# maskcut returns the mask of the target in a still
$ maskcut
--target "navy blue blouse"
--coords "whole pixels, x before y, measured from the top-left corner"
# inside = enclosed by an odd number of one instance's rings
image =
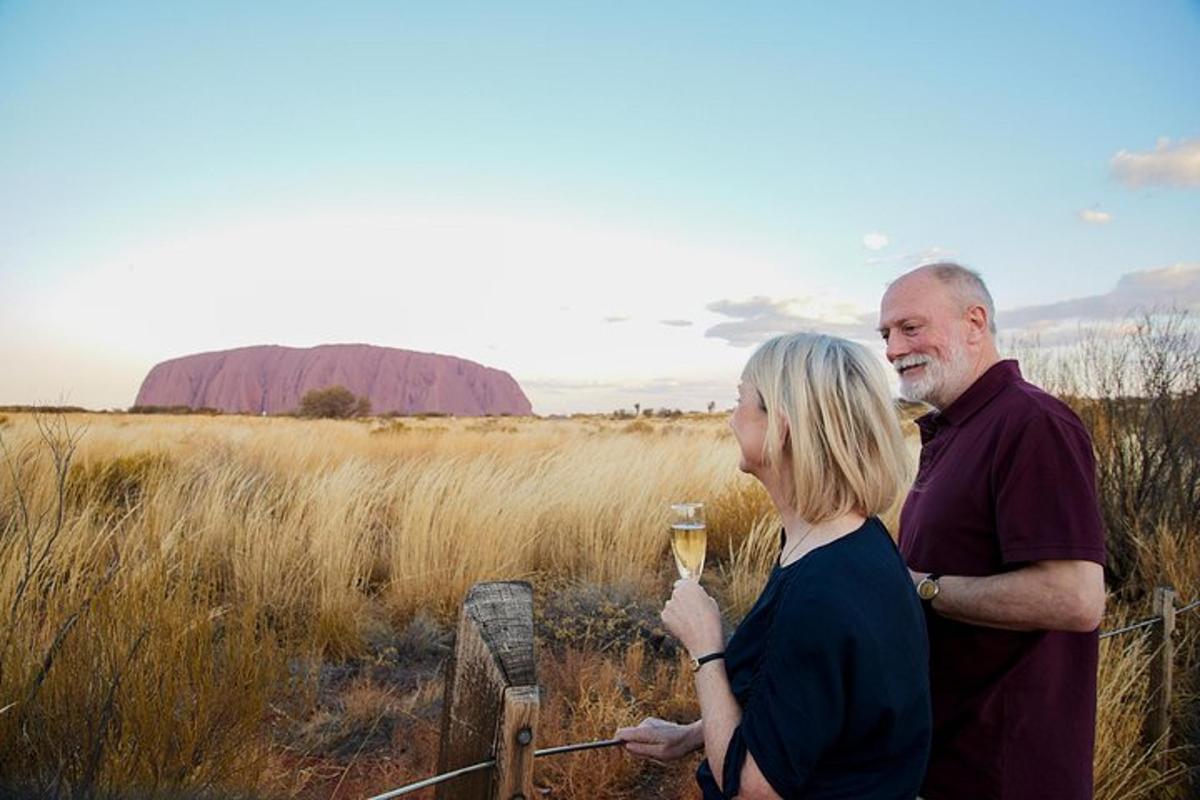
[[[744,713],[730,741],[723,767],[723,793],[717,785],[706,759],[696,774],[706,800],[736,797],[740,787],[740,775],[748,752],[774,790],[784,798],[856,798],[860,800],[912,800],[919,790],[929,756],[931,725],[927,640],[923,612],[905,564],[883,525],[873,517],[857,530],[815,550],[784,568],[777,565],[753,608],[737,628],[726,649],[726,668],[733,693]]]

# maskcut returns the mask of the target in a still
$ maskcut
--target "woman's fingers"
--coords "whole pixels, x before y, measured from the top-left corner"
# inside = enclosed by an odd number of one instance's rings
[[[661,744],[647,744],[629,741],[625,743],[625,749],[628,753],[639,756],[654,758],[662,758],[665,750]]]
[[[626,751],[635,755],[661,759],[668,759],[672,757],[668,751],[672,745],[676,744],[684,727],[674,723],[652,717],[644,719],[637,727],[618,728],[613,737],[624,741]]]
[[[658,742],[662,740],[662,728],[671,724],[657,718],[650,717],[645,719],[635,727],[621,727],[615,732],[614,737],[629,742]]]

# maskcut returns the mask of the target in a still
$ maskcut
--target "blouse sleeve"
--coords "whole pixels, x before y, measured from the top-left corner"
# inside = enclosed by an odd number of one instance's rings
[[[777,793],[785,797],[799,794],[822,753],[834,743],[842,730],[845,707],[844,663],[850,654],[845,625],[838,624],[839,613],[833,604],[799,591],[786,591],[774,619],[767,648],[739,724],[732,735],[723,764],[723,794],[734,798],[740,790],[740,776],[749,752],[764,776]]]

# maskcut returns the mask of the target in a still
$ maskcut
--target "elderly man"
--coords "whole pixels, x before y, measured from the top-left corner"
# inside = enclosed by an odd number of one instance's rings
[[[922,444],[918,475],[903,507],[899,543],[926,608],[929,635],[934,747],[921,794],[927,800],[1011,800],[1091,798],[1099,624],[1103,612],[1105,547],[1095,491],[1094,460],[1089,436],[1077,416],[1061,402],[1024,380],[1015,361],[1000,359],[995,342],[994,306],[979,275],[956,264],[939,262],[909,272],[890,285],[881,302],[879,329],[905,398],[927,402],[935,410],[918,420]]]

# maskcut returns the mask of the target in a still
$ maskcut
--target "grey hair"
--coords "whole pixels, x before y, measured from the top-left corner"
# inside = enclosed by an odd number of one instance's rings
[[[924,271],[929,271],[938,281],[952,290],[965,308],[975,305],[984,306],[988,316],[988,330],[994,337],[997,332],[995,321],[995,309],[993,300],[987,287],[979,273],[954,262],[942,261],[923,265],[917,269]]]

